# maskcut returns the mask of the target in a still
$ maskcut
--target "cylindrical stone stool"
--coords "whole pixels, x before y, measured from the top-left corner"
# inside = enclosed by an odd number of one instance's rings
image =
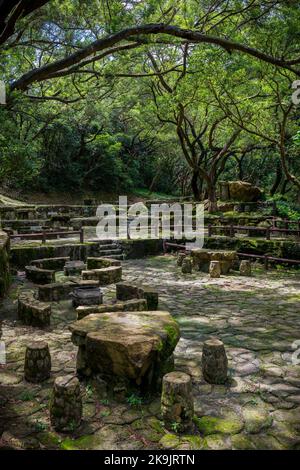
[[[48,345],[46,342],[41,341],[37,342],[33,342],[27,346],[25,355],[24,372],[25,378],[27,381],[36,383],[44,381],[50,377],[51,367],[51,358]]]
[[[210,339],[204,342],[202,354],[202,372],[205,380],[212,384],[222,384],[226,382],[227,378],[228,361],[227,358],[223,342],[217,339]]]
[[[190,274],[192,271],[192,262],[190,258],[186,257],[185,257],[182,262],[181,270],[183,274]]]
[[[55,380],[50,403],[50,418],[52,426],[58,431],[65,432],[72,432],[80,425],[82,416],[82,400],[79,381],[77,378],[72,375],[66,375],[68,376],[59,377]]]
[[[179,252],[177,258],[177,264],[178,266],[182,266],[182,263],[185,257],[187,256],[185,252]]]
[[[194,413],[194,406],[192,392],[192,384],[191,377],[187,374],[177,371],[173,371],[163,376],[161,403],[161,410],[164,423],[166,427],[171,430],[177,430],[181,432],[188,431],[192,426],[192,420]]]
[[[209,273],[211,278],[219,278],[221,274],[221,266],[219,261],[211,261],[209,267]]]
[[[251,276],[251,262],[248,260],[242,260],[240,263],[239,272],[240,270],[240,275],[245,276]]]

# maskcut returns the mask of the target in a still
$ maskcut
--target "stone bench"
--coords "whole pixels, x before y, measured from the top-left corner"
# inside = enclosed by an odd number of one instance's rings
[[[105,268],[113,266],[121,266],[121,261],[113,259],[114,258],[96,257],[88,257],[87,260],[87,268],[88,270],[99,269]]]
[[[33,293],[20,293],[18,300],[18,317],[20,321],[25,324],[36,327],[44,327],[50,325],[51,309],[51,305],[47,303],[41,302],[33,297]]]
[[[92,313],[103,313],[131,311],[143,311],[147,309],[147,304],[145,299],[134,299],[128,300],[123,302],[118,300],[116,303],[108,304],[103,304],[96,306],[80,306],[76,308],[77,314],[77,319],[79,320]]]
[[[84,281],[86,280],[81,280],[77,282],[70,281],[63,283],[56,283],[46,284],[38,287],[38,300],[42,301],[51,302],[55,302],[63,300],[69,300],[71,294],[75,288],[82,287],[97,287],[100,282],[91,280]]]
[[[120,266],[110,266],[110,267],[98,269],[82,271],[82,279],[85,280],[96,280],[98,281],[100,286],[107,285],[121,281],[122,277],[122,267]]]
[[[124,282],[119,282],[116,286],[116,296],[117,300],[125,301],[135,299],[145,299],[147,303],[147,310],[157,310],[158,304],[158,293],[153,289],[149,287],[134,285]]]
[[[86,270],[86,265],[83,261],[79,260],[75,260],[71,261],[67,261],[63,268],[65,276],[80,275],[83,270]]]
[[[26,278],[36,284],[46,284],[50,283],[55,282],[55,271],[53,270],[39,268],[35,266],[25,266]]]
[[[45,258],[33,260],[30,263],[31,266],[35,266],[41,269],[44,269],[58,271],[62,271],[64,268],[66,262],[70,261],[70,257],[55,257],[51,258]]]
[[[211,261],[219,261],[221,269],[221,274],[227,274],[233,268],[235,263],[237,259],[237,251],[218,250],[196,249],[191,249],[191,256],[193,263],[194,269],[205,272],[209,272],[209,266]]]
[[[91,314],[69,326],[72,333],[72,342],[79,347],[77,358],[77,371],[79,375],[84,376],[98,375],[109,383],[131,387],[156,388],[161,382],[162,377],[170,366],[172,355],[180,336],[179,326],[168,311],[141,311],[137,312],[112,312],[108,314]]]

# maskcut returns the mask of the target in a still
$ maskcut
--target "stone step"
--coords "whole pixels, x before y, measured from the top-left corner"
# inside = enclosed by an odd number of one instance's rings
[[[112,250],[119,249],[119,246],[116,244],[100,244],[100,249],[101,251],[106,250]]]
[[[117,248],[116,249],[104,250],[99,250],[99,256],[102,256],[107,257],[108,255],[112,255],[113,258],[115,256],[113,255],[118,255],[122,254],[122,250]]]
[[[92,241],[98,241],[96,242],[100,245],[105,245],[103,246],[107,245],[112,246],[110,245],[115,245],[115,241],[113,240],[103,240],[95,239]]]
[[[110,258],[112,259],[119,260],[123,261],[124,259],[124,255],[122,254],[113,254],[109,255],[105,255],[106,258]]]

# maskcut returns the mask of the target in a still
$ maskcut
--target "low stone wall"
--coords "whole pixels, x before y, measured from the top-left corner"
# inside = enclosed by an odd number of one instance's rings
[[[70,243],[59,245],[55,245],[47,244],[43,245],[35,242],[28,244],[24,244],[12,247],[11,252],[11,262],[12,266],[21,268],[29,264],[31,260],[45,258],[70,257],[71,260],[79,260],[86,261],[87,256],[97,256],[101,250],[101,244],[97,242],[74,243]]]
[[[53,270],[42,269],[35,266],[25,266],[26,278],[36,284],[47,284],[55,281],[55,271]]]
[[[70,261],[70,257],[57,257],[55,258],[50,258],[36,259],[31,261],[30,264],[31,266],[35,266],[42,269],[46,269],[50,270],[61,271],[63,270],[66,262]]]
[[[103,313],[116,312],[127,311],[125,312],[132,311],[143,311],[147,310],[147,303],[145,299],[134,299],[128,300],[123,302],[118,300],[116,303],[109,304],[105,304],[93,306],[80,306],[76,308],[77,314],[77,319],[79,320],[92,313]]]
[[[122,267],[118,266],[110,266],[110,267],[98,269],[82,271],[82,279],[85,280],[95,280],[99,281],[99,285],[102,286],[107,285],[121,281],[122,277]]]
[[[221,237],[216,236],[214,237],[206,237],[205,239],[204,248],[228,250],[235,250],[238,252],[244,253],[264,255],[264,254],[281,258],[300,260],[300,243],[298,242],[291,241],[269,240],[244,238],[244,239],[239,238]]]
[[[112,266],[121,266],[121,262],[120,260],[116,260],[112,258],[98,257],[88,257],[87,260],[87,269],[90,270],[96,269],[100,269]]]
[[[120,244],[124,254],[125,259],[136,259],[145,257],[151,255],[155,255],[160,254],[163,250],[163,241],[160,239],[147,239],[145,240],[120,240]]]
[[[75,288],[82,287],[97,287],[100,282],[92,280],[88,281],[81,280],[77,282],[73,281],[61,283],[54,283],[42,285],[38,287],[38,300],[45,302],[56,302],[62,300],[70,300],[70,295],[74,290]]]
[[[145,299],[147,306],[147,310],[151,310],[155,311],[158,307],[158,292],[150,287],[138,285],[133,285],[130,283],[122,282],[116,283],[116,295],[117,301],[127,301],[135,299]]]
[[[51,309],[51,305],[43,302],[41,302],[35,299],[32,293],[23,292],[19,295],[18,302],[18,317],[21,322],[27,325],[38,327],[46,327],[50,325]]]
[[[8,289],[10,283],[9,262],[9,239],[6,233],[2,231],[0,231],[0,298],[4,296]]]

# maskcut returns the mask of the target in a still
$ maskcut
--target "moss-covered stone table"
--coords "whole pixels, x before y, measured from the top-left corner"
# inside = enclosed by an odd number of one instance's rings
[[[160,385],[162,376],[172,368],[172,355],[180,336],[179,327],[168,311],[140,311],[138,312],[118,312],[91,314],[74,323],[70,327],[73,343],[79,347],[77,359],[77,370],[79,374],[84,376],[99,375],[109,383],[116,385],[140,387],[148,389],[155,388]]]
[[[237,259],[237,252],[232,250],[216,250],[200,249],[196,248],[191,250],[191,256],[193,261],[193,265],[194,269],[206,272],[210,271],[209,270],[209,266],[211,261],[219,261],[221,268],[221,274],[226,274],[232,269],[234,264]]]

